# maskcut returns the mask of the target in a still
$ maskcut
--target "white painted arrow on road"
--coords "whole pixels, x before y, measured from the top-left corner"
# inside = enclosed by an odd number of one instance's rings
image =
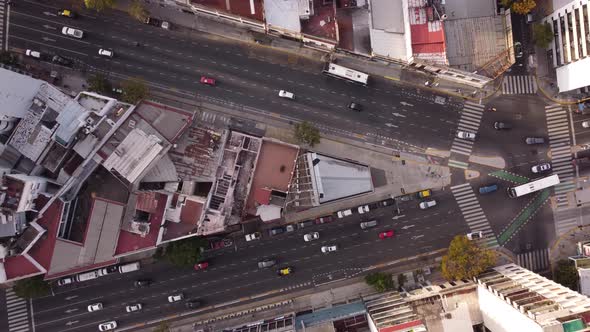
[[[77,308],[72,308],[74,309],[69,309],[64,312],[69,313],[74,312],[78,310]]]
[[[69,321],[64,325],[70,326],[79,322],[80,321],[75,320],[77,321]]]
[[[78,297],[78,295],[72,295],[74,296],[70,296],[66,297],[66,300],[70,300]]]
[[[57,14],[49,12],[45,11],[47,12],[43,12],[44,15],[52,16],[56,17],[57,15]]]
[[[416,226],[414,225],[406,225],[408,226],[404,226],[401,228],[405,230],[408,229]]]
[[[407,117],[405,115],[395,112],[391,114],[395,116],[398,117]]]
[[[398,128],[398,126],[390,123],[385,123],[385,126],[389,127],[392,128],[390,127],[397,128]]]
[[[400,218],[405,217],[405,215],[397,215],[391,218],[394,220],[396,220]]]
[[[401,101],[403,102],[400,102],[400,104],[405,106],[409,106],[413,107],[415,105],[405,102]]]
[[[48,41],[55,42],[56,40],[46,37],[41,38],[45,41]]]

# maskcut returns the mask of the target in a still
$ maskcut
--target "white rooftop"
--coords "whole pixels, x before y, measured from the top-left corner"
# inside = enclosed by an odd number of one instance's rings
[[[371,47],[374,54],[387,57],[394,59],[398,59],[409,62],[412,58],[411,35],[408,12],[408,4],[407,0],[371,0],[370,5],[371,9],[370,30]]]
[[[286,0],[264,0],[264,9],[265,19],[267,24],[299,33],[301,31],[301,27],[299,13],[299,5],[298,1]]]
[[[586,73],[590,72],[590,58],[588,57],[581,60],[556,68],[557,80],[557,84],[560,92],[565,92],[588,86],[590,85],[590,75],[582,75],[579,73]]]
[[[0,121],[11,117],[22,118],[26,114],[33,99],[42,85],[47,84],[46,82],[2,68],[0,68]]]

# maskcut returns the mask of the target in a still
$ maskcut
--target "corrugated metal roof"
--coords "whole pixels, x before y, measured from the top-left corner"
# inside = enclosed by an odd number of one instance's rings
[[[55,133],[58,142],[64,142],[66,146],[72,139],[83,125],[85,120],[90,112],[79,104],[78,101],[70,100],[59,114],[56,120],[58,122],[59,126]]]
[[[135,182],[139,176],[145,169],[153,161],[163,148],[160,139],[154,135],[148,135],[140,129],[133,129],[117,147],[114,152],[110,155],[104,163],[104,167],[109,170],[113,170],[117,172],[131,183]]]

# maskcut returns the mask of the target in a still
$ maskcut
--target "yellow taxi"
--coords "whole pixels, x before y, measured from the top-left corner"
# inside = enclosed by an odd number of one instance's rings
[[[59,10],[58,10],[57,14],[61,16],[72,18],[76,17],[76,13],[70,10],[66,9],[61,9]]]
[[[417,195],[418,198],[426,198],[431,196],[432,192],[430,189],[426,189],[418,192]]]
[[[286,267],[278,270],[277,273],[280,276],[286,276],[291,274],[292,272],[293,271],[291,267]]]

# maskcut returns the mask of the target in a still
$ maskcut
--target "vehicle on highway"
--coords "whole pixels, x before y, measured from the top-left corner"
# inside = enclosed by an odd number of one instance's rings
[[[512,128],[512,127],[509,123],[505,122],[496,121],[495,123],[494,121],[494,128],[497,130],[507,130]]]
[[[180,301],[184,299],[184,294],[182,293],[177,293],[179,294],[175,294],[168,296],[168,302],[171,303],[177,302]]]
[[[90,271],[77,274],[75,278],[77,280],[75,281],[81,282],[95,279],[99,277],[98,271],[96,270],[92,271]]]
[[[136,304],[131,304],[126,306],[126,312],[128,312],[128,313],[142,310],[142,304],[140,303],[134,303]]]
[[[326,64],[323,70],[324,74],[337,78],[346,80],[350,82],[355,83],[361,84],[366,86],[368,83],[369,75],[365,73],[333,63],[326,63]]]
[[[285,231],[286,230],[282,227],[274,227],[269,230],[269,234],[272,236],[284,233]]]
[[[350,209],[345,209],[347,210],[342,210],[337,212],[338,219],[339,218],[344,218],[344,217],[352,215],[352,210]]]
[[[548,171],[552,170],[550,169],[552,168],[550,163],[540,163],[542,164],[535,165],[531,167],[531,171],[534,173],[540,173]]]
[[[585,122],[581,122],[583,123],[581,124],[583,128],[590,128],[590,121],[583,121]]]
[[[393,230],[389,230],[387,231],[382,232],[379,234],[379,238],[382,239],[390,238],[394,236],[394,232]]]
[[[134,287],[138,288],[147,287],[151,284],[152,281],[149,279],[139,279],[134,282]]]
[[[539,144],[543,144],[545,143],[545,139],[541,137],[527,137],[525,140],[526,144],[530,145]]]
[[[103,304],[99,302],[99,303],[90,304],[87,308],[88,312],[92,312],[102,310],[103,308]]]
[[[420,209],[427,209],[436,206],[436,204],[437,204],[435,200],[427,200],[429,201],[424,201],[419,204]]]
[[[190,299],[192,300],[187,300],[185,303],[186,308],[191,309],[196,308],[202,305],[200,301],[195,299]]]
[[[360,112],[364,109],[363,108],[361,104],[355,102],[351,102],[348,104],[348,108],[355,111]]]
[[[247,242],[253,241],[255,240],[259,240],[261,237],[261,233],[259,232],[255,232],[253,233],[244,235]]]
[[[103,332],[106,331],[113,330],[118,327],[116,321],[109,321],[111,322],[107,322],[99,324],[98,327],[99,331]]]
[[[279,94],[279,97],[290,99],[292,100],[295,99],[294,93],[283,90],[280,90],[278,96]]]
[[[488,184],[479,188],[479,193],[482,194],[486,194],[491,193],[497,191],[498,187],[498,185],[496,184]]]
[[[164,29],[169,30],[171,28],[171,24],[167,21],[162,21],[161,26]]]
[[[549,187],[554,186],[560,183],[559,175],[554,174],[549,176],[535,180],[525,184],[519,186],[508,188],[507,191],[509,197],[514,198],[529,194]]]
[[[325,254],[332,252],[334,252],[338,250],[338,246],[334,244],[335,245],[331,245],[323,246],[321,248],[321,252]]]
[[[579,157],[581,158],[576,158],[572,159],[572,164],[576,166],[582,166],[589,165],[590,163],[590,157]]]
[[[119,265],[118,269],[119,273],[127,273],[139,270],[140,268],[140,263],[138,262],[130,262],[132,263],[122,264],[124,265]]]
[[[39,59],[42,57],[40,52],[27,49],[25,53],[25,55],[31,57]]]
[[[276,261],[272,259],[265,259],[267,260],[259,261],[258,263],[258,267],[261,268],[268,268],[274,266],[276,263]]]
[[[74,278],[72,277],[65,277],[58,280],[57,283],[58,286],[62,286],[74,283]]]
[[[290,275],[293,271],[292,267],[285,267],[278,270],[277,273],[280,276],[285,276]]]
[[[112,50],[108,49],[99,49],[98,54],[102,56],[112,58],[114,56],[114,52]]]
[[[483,232],[479,231],[477,232],[473,232],[466,234],[467,238],[470,240],[474,240],[478,239],[483,238]]]
[[[209,242],[209,249],[211,250],[215,250],[225,248],[230,246],[233,245],[233,241],[229,238],[225,238],[221,239],[217,238],[218,239],[211,239]]]
[[[514,45],[514,54],[516,58],[519,58],[523,56],[523,51],[522,44],[519,42],[515,42]]]
[[[70,18],[74,18],[77,16],[76,13],[68,9],[61,9],[57,11],[57,14],[60,16],[62,16]]]
[[[114,273],[118,272],[118,267],[115,265],[111,266],[110,266],[103,268],[97,270],[100,277],[101,276],[105,276]]]
[[[317,232],[312,232],[314,233],[309,233],[304,235],[304,241],[307,242],[319,239],[319,233]]]
[[[332,216],[322,216],[324,217],[319,217],[315,219],[315,223],[318,224],[330,223],[331,222],[334,220]]]
[[[359,206],[357,209],[357,210],[359,214],[363,214],[370,211],[370,209],[368,205],[362,205],[364,206]]]
[[[360,228],[364,230],[365,229],[374,227],[378,225],[378,224],[377,220],[370,220],[372,221],[362,222],[360,224]]]
[[[285,228],[286,232],[293,232],[297,229],[296,224],[288,224],[290,225],[286,225]]]
[[[404,195],[400,196],[394,198],[399,201],[404,202],[412,200],[412,195],[408,194],[406,195]]]
[[[52,62],[57,64],[69,67],[72,66],[72,60],[62,57],[58,55],[54,55],[52,59]]]
[[[208,268],[209,264],[208,262],[202,262],[194,265],[194,269],[197,271],[202,270],[204,270]]]
[[[308,220],[298,223],[298,227],[301,228],[309,227],[314,225],[314,224],[313,220]]]
[[[431,196],[432,195],[432,191],[430,189],[426,189],[418,192],[417,195],[418,198],[426,198]]]
[[[65,26],[62,29],[62,34],[68,36],[74,37],[79,39],[83,38],[83,31],[81,30]]]
[[[216,85],[216,80],[213,78],[212,78],[205,76],[201,76],[200,80],[200,84],[201,83],[205,85],[214,86]]]
[[[457,130],[456,137],[467,140],[475,140],[476,136],[476,134],[471,132],[463,131],[458,131]]]

